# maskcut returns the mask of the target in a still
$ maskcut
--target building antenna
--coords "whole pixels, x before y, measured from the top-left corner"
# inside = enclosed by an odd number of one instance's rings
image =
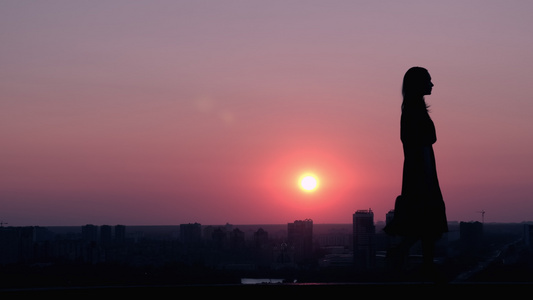
[[[482,219],[482,223],[484,223],[484,219],[485,211],[483,210],[477,212],[480,213],[481,213]]]

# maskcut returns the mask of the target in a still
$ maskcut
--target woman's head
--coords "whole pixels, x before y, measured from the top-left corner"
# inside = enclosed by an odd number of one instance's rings
[[[429,73],[425,68],[419,67],[411,67],[405,74],[403,80],[402,93],[404,98],[421,98],[426,95],[430,95],[432,90],[433,84],[431,81],[431,77]]]

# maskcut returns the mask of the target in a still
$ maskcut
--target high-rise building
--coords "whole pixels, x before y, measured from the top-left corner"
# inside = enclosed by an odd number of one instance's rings
[[[359,269],[368,269],[375,266],[375,257],[376,253],[375,244],[376,233],[375,232],[374,215],[371,209],[367,210],[357,210],[353,215],[353,247],[354,265]]]
[[[254,233],[253,240],[254,238],[254,243],[257,248],[263,247],[263,246],[267,245],[268,241],[268,232],[263,229],[264,228],[260,228]]]
[[[201,242],[201,224],[197,223],[191,223],[187,224],[181,224],[180,227],[180,239],[185,245],[194,246],[199,245]]]
[[[386,224],[388,224],[393,220],[394,216],[394,210],[389,210],[391,211],[387,212],[386,217]]]
[[[244,249],[245,245],[245,233],[236,227],[234,230],[229,233],[230,243],[231,248],[234,249]]]
[[[401,239],[399,236],[388,236],[388,235],[384,237],[386,248],[388,249],[392,248],[396,246],[400,243]],[[393,220],[394,216],[394,210],[391,210],[387,212],[386,217],[386,225],[388,225]]]
[[[82,226],[82,238],[84,242],[90,243],[94,243],[98,241],[98,226],[92,225],[93,224],[89,224]]]
[[[530,248],[533,248],[533,224],[524,224],[523,238],[526,246]]]
[[[115,225],[114,230],[114,236],[115,242],[120,243],[124,243],[126,239],[126,226],[124,225]]]
[[[0,227],[0,265],[11,264],[19,262],[20,244],[20,234],[18,228],[8,227]]]
[[[483,223],[479,222],[460,222],[460,244],[462,248],[463,254],[468,255],[475,255],[482,249],[483,239]]]
[[[313,249],[313,221],[310,219],[306,219],[304,220],[297,220],[292,223],[288,223],[288,245],[294,249],[294,260],[297,262],[304,262],[312,257]]]
[[[112,240],[112,227],[108,225],[103,225],[101,226],[100,227],[100,241],[102,245],[108,246],[111,244]]]

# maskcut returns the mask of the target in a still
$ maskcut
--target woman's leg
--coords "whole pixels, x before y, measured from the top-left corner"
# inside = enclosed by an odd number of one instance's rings
[[[390,256],[392,264],[393,270],[398,271],[403,271],[411,248],[418,240],[418,238],[412,237],[404,237],[400,242],[394,249]]]
[[[440,271],[435,264],[434,260],[435,256],[435,245],[438,238],[429,237],[431,238],[426,238],[422,239],[423,263],[422,267],[423,275],[428,279],[433,281],[437,283],[443,283],[447,282],[445,274]]]
[[[427,237],[422,239],[421,244],[422,242],[423,259],[423,263],[425,267],[433,267],[434,263],[435,251],[435,247],[436,239],[432,237]]]

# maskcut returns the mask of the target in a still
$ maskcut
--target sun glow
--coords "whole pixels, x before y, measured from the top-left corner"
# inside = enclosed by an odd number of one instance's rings
[[[316,189],[318,185],[318,181],[315,176],[311,175],[303,175],[300,181],[300,185],[303,190],[308,191],[312,191]]]

